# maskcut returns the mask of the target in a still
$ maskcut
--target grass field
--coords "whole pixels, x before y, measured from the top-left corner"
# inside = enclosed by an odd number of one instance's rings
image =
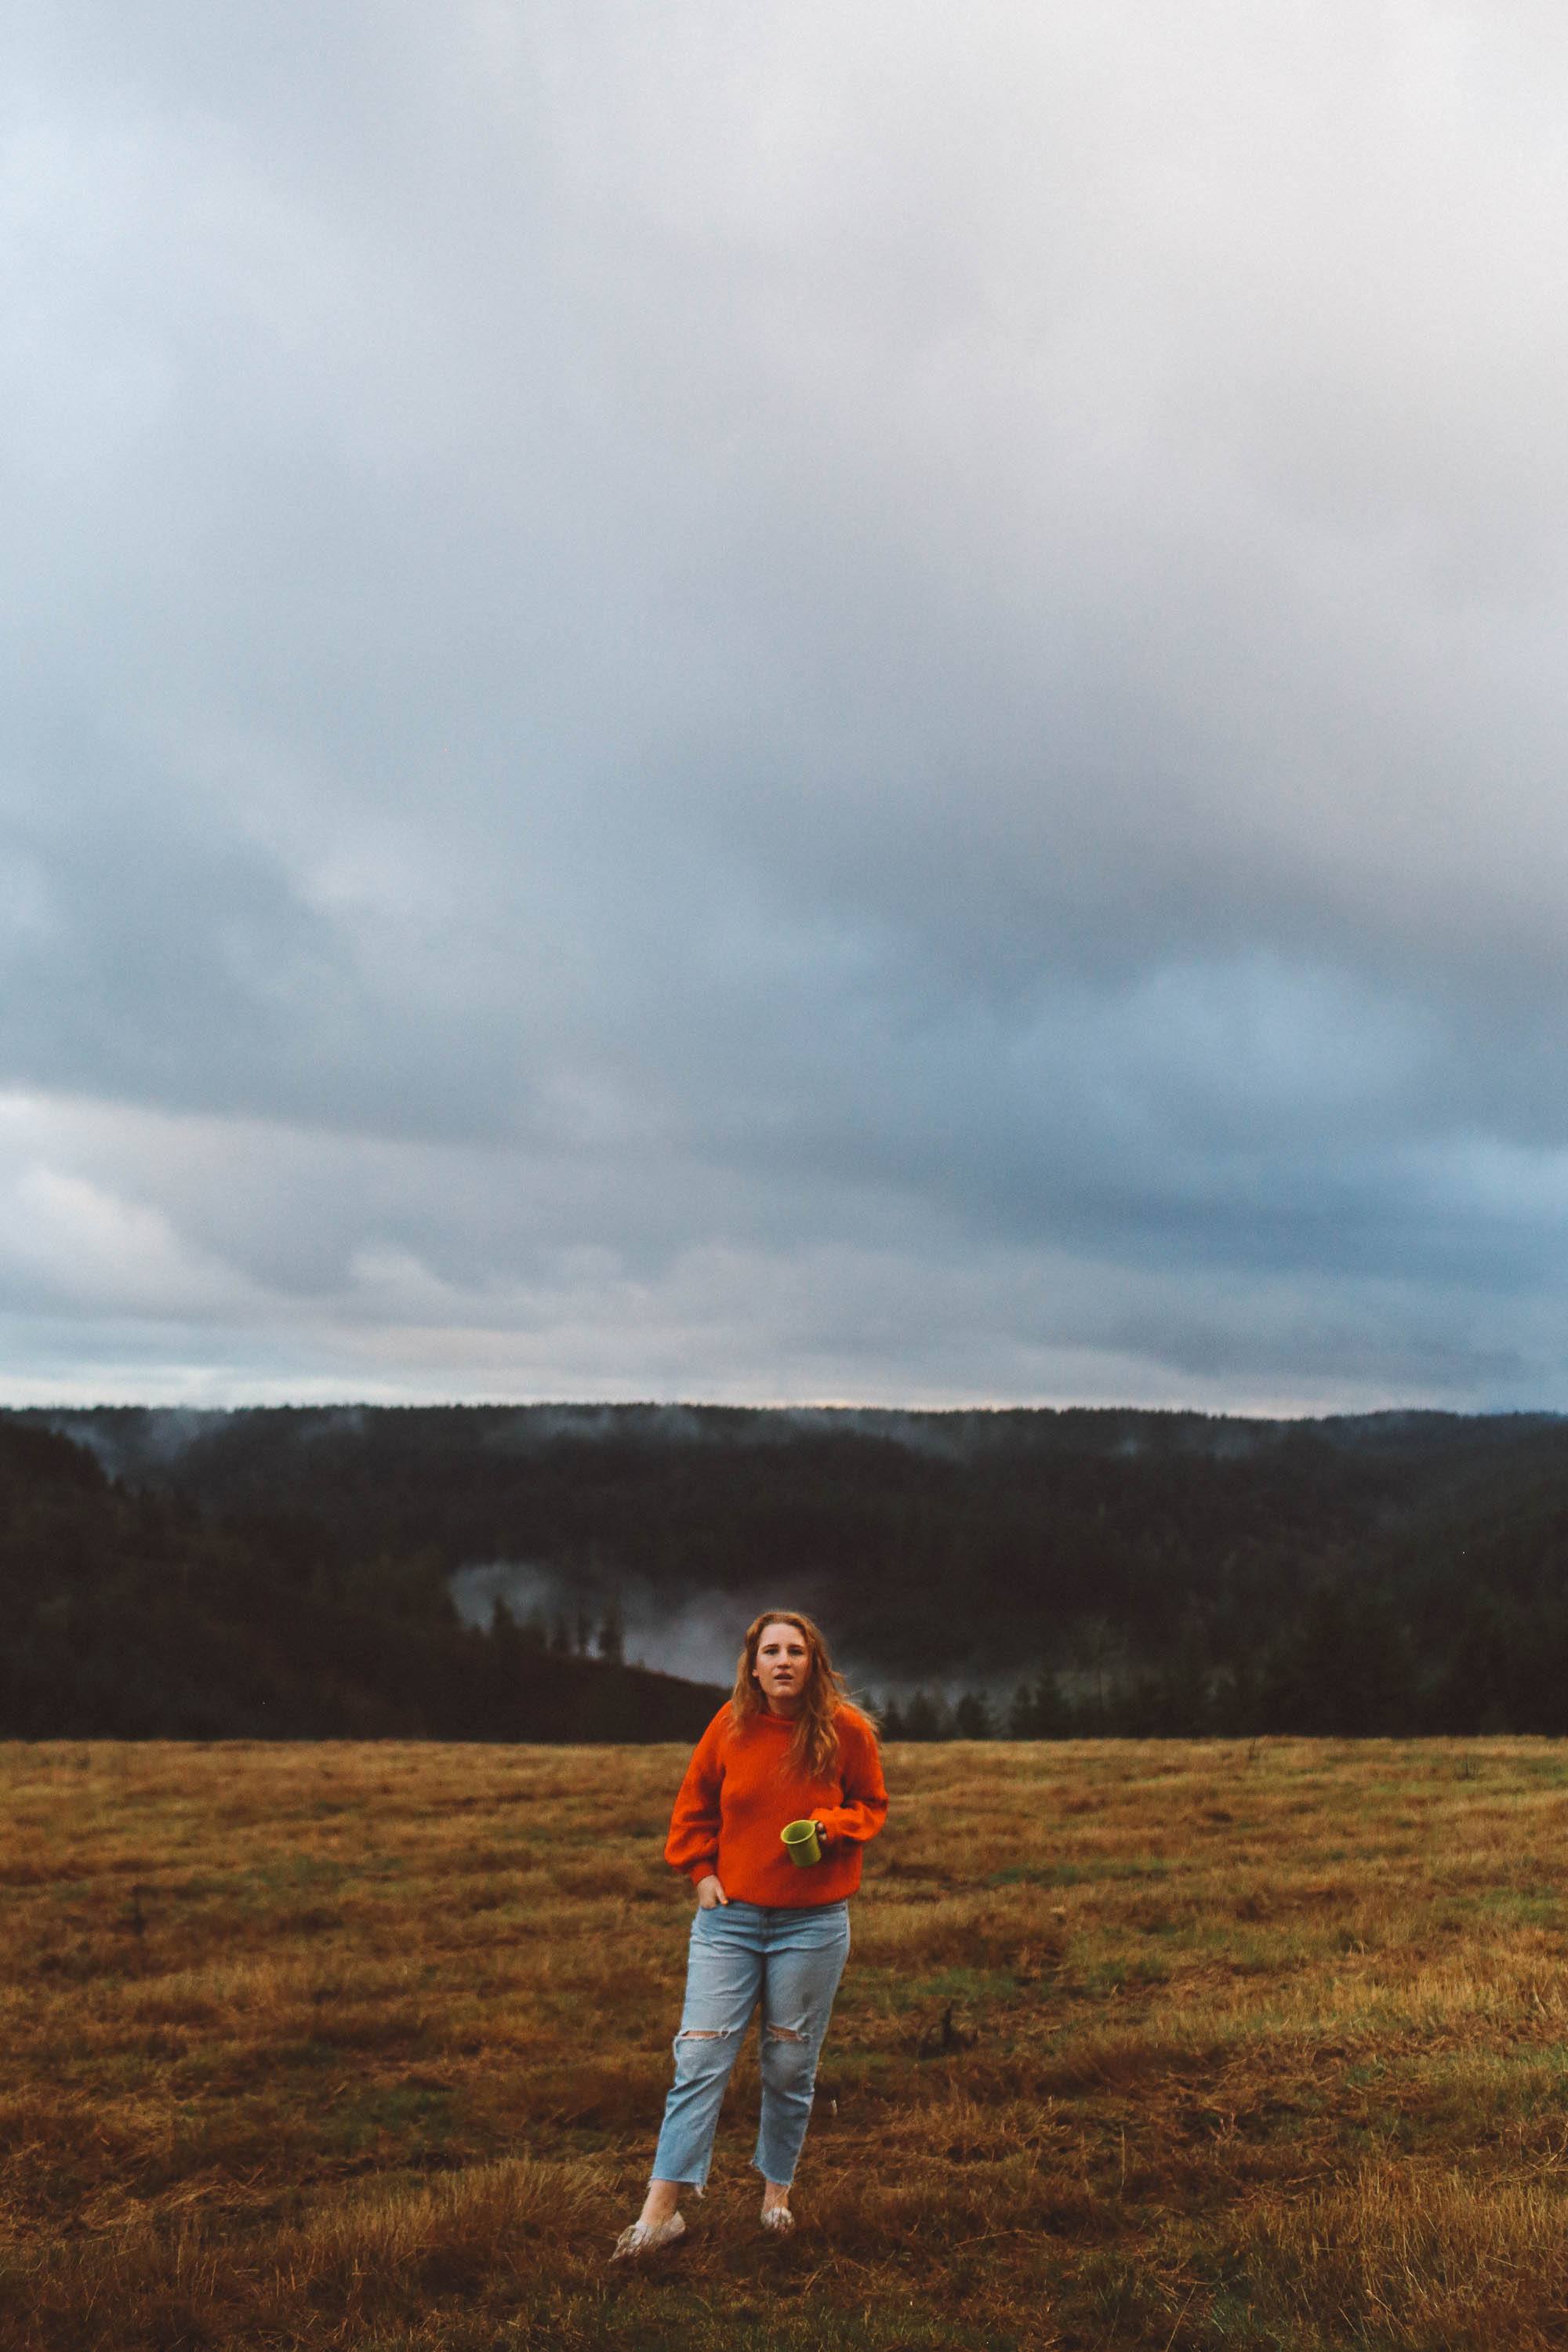
[[[802,2227],[780,2244],[756,2228],[753,2070],[744,2058],[727,2109],[713,2186],[683,2246],[647,2274],[607,2272],[608,2245],[637,2204],[668,2077],[689,1903],[658,1856],[679,1752],[366,1745],[3,1748],[0,2352],[361,2346],[395,2352],[479,2352],[479,2347],[1536,2347],[1568,2342],[1568,1750],[1540,1741],[1478,1743],[952,1745],[889,1750],[894,1812],[854,1910],[856,1937],[795,2196]]]

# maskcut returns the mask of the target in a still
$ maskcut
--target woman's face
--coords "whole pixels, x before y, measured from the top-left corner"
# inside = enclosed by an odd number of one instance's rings
[[[797,1711],[809,1677],[810,1650],[805,1636],[795,1626],[782,1622],[770,1623],[763,1628],[757,1645],[752,1673],[772,1713],[789,1715]]]

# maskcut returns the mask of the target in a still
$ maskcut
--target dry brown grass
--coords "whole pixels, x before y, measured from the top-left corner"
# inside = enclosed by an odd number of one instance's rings
[[[674,2347],[1152,2347],[1152,2352],[1560,2346],[1568,2339],[1567,1751],[1544,1742],[970,1745],[889,1751],[895,1813],[868,1874],[796,2200],[804,2226],[782,2245],[758,2231],[749,2158],[755,2074],[742,2059],[711,2191],[681,2250],[649,2275],[606,2273],[607,2245],[637,2201],[663,2097],[683,1958],[686,1895],[658,1859],[677,1751],[384,1746],[0,1748],[5,1826],[0,1841],[0,2352],[232,2352],[240,2346],[468,2352],[497,2346]]]

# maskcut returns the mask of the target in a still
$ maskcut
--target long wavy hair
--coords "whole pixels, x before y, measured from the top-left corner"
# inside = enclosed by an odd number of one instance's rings
[[[843,1679],[834,1667],[820,1630],[808,1616],[787,1609],[763,1611],[747,1629],[731,1700],[731,1722],[738,1731],[766,1711],[766,1702],[754,1675],[758,1649],[764,1630],[780,1622],[797,1630],[805,1640],[809,1653],[807,1675],[790,1751],[790,1762],[818,1779],[826,1779],[837,1765],[840,1745],[834,1717],[846,1700]]]

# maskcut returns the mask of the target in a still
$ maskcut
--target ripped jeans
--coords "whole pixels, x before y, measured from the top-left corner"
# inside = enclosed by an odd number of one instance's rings
[[[707,2181],[720,2107],[750,2016],[761,2000],[761,2121],[754,2162],[767,2181],[787,2186],[793,2178],[812,2107],[817,2060],[849,1948],[847,1902],[794,1908],[760,1906],[731,1899],[729,1905],[697,1910],[691,1927],[685,2007],[674,2048],[676,2065],[651,2178],[702,2187]]]

